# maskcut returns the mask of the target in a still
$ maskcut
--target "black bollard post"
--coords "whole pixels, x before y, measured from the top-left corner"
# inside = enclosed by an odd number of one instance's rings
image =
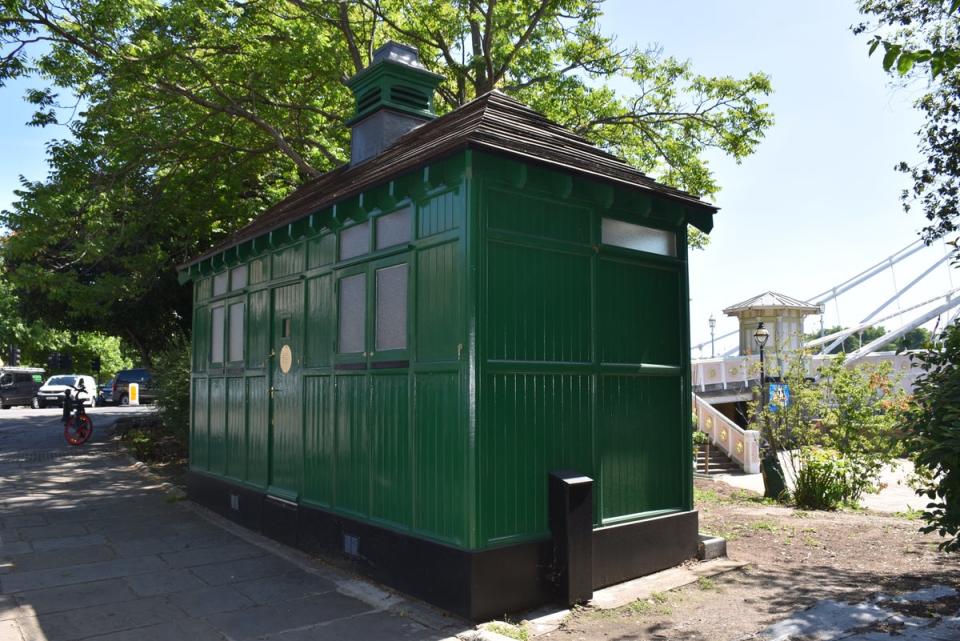
[[[567,606],[588,601],[592,598],[593,504],[592,497],[593,479],[572,471],[554,471],[549,474],[549,526],[553,536],[558,594],[559,599]]]

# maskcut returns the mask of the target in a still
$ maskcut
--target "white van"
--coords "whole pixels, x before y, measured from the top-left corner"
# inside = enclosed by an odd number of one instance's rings
[[[83,400],[85,406],[94,407],[96,402],[97,386],[92,376],[86,375],[66,374],[68,375],[56,375],[49,378],[37,392],[37,397],[40,408],[56,405],[62,406],[65,393],[68,388],[74,394],[72,387],[81,387],[80,383],[82,382],[84,391],[79,394],[79,398]]]

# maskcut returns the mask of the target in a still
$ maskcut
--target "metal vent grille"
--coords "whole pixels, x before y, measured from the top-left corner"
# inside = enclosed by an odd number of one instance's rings
[[[380,100],[381,92],[379,87],[375,87],[359,98],[357,105],[357,111],[360,113],[373,106]]]
[[[424,110],[429,109],[429,101],[428,96],[421,91],[410,87],[402,86],[393,86],[391,89],[391,100],[398,104],[416,109]]]

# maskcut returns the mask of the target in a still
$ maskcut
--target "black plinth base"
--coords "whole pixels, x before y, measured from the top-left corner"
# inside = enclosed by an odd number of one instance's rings
[[[557,599],[553,540],[546,540],[473,551],[460,549],[315,508],[279,500],[259,491],[202,473],[190,472],[187,478],[189,498],[231,520],[274,539],[312,553],[347,559],[354,570],[375,580],[471,620],[481,621],[521,612]],[[593,533],[593,589],[597,589],[677,565],[697,555],[697,512],[676,513],[643,521],[596,529]]]

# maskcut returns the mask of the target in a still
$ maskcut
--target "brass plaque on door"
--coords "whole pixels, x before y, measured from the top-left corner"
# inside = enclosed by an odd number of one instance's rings
[[[281,371],[285,374],[289,372],[292,364],[292,352],[289,345],[284,345],[281,350],[279,363]]]

